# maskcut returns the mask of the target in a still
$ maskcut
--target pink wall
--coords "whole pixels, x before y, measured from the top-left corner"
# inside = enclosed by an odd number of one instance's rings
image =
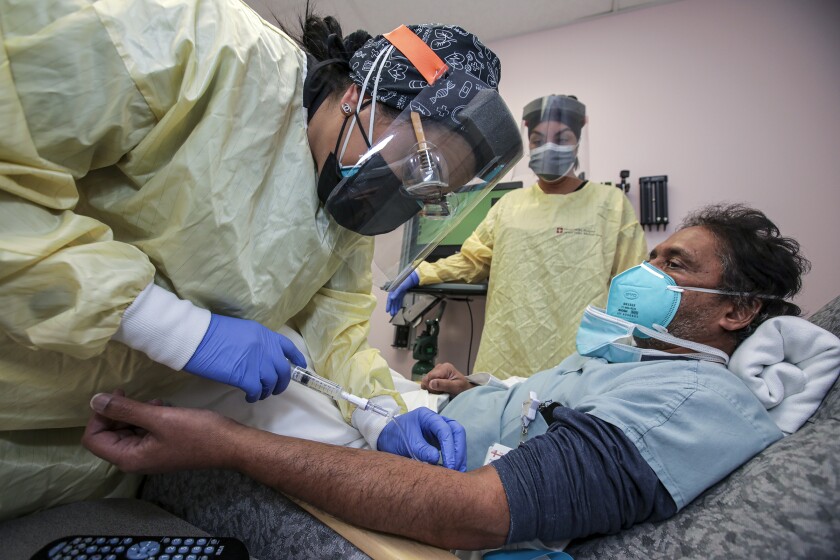
[[[682,0],[489,44],[502,60],[501,93],[516,115],[529,100],[550,93],[575,93],[587,106],[589,115],[590,163],[593,180],[616,181],[620,169],[630,169],[632,185],[630,197],[637,208],[638,176],[668,174],[671,223],[678,223],[687,212],[702,205],[720,201],[745,202],[761,209],[787,234],[799,240],[814,265],[797,302],[809,314],[840,293],[840,65],[840,3],[835,0]],[[470,321],[464,303],[451,303],[442,319],[440,360],[450,361],[465,369]],[[390,348],[393,332],[384,309],[385,294],[380,294],[370,339],[397,372],[408,373],[413,362],[409,351]],[[477,335],[483,322],[483,298],[472,303]],[[674,230],[650,233],[648,239],[651,248]],[[512,178],[532,182],[525,165],[519,165]],[[471,354],[475,359],[477,336]]]

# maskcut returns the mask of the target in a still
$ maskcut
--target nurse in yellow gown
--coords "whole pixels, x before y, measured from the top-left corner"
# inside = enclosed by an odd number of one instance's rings
[[[131,484],[78,445],[93,393],[121,388],[140,398],[165,397],[193,375],[241,388],[250,402],[282,392],[288,382],[289,362],[303,363],[297,347],[276,331],[287,325],[301,333],[312,361],[307,365],[360,396],[387,400],[393,409],[401,405],[385,361],[366,343],[375,299],[371,293],[372,235],[393,228],[421,209],[426,201],[404,196],[401,207],[374,188],[378,214],[368,211],[352,193],[380,183],[402,193],[398,151],[415,142],[407,112],[419,113],[442,158],[460,142],[478,150],[486,138],[510,138],[517,125],[498,97],[499,60],[471,34],[452,26],[402,26],[388,38],[357,32],[344,39],[335,20],[307,19],[318,28],[297,42],[237,0],[61,0],[21,2],[0,1],[0,319],[0,519],[78,499],[131,494]],[[473,93],[459,99],[460,113],[421,110],[432,100],[451,101],[438,91],[443,80]],[[442,60],[457,55],[483,61],[468,74]],[[383,425],[369,421],[358,428],[374,449]],[[473,122],[478,105],[494,105],[494,121]],[[449,170],[468,179],[485,163],[473,157],[469,173],[453,162]],[[489,151],[504,172],[519,156]],[[345,404],[341,411],[350,422],[356,409]]]
[[[556,365],[575,350],[575,335],[583,312],[587,305],[605,306],[610,279],[616,274],[641,262],[647,254],[645,237],[628,198],[616,187],[579,179],[575,173],[582,132],[586,122],[585,105],[572,96],[550,95],[530,102],[522,112],[530,155],[529,165],[538,177],[537,184],[509,192],[499,199],[456,254],[433,263],[422,262],[410,278],[390,295],[389,312],[395,314],[405,290],[412,286],[457,281],[472,283],[488,281],[485,322],[474,368],[474,372],[488,372],[502,379],[512,376],[527,376]]]

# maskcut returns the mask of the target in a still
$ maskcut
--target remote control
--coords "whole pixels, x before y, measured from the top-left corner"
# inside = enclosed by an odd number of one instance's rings
[[[238,539],[227,537],[124,536],[108,535],[74,535],[55,540],[38,551],[30,560],[250,560],[246,546]]]

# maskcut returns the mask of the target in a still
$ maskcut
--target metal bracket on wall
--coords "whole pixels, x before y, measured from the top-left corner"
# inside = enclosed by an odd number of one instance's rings
[[[661,228],[666,229],[669,222],[668,213],[667,175],[660,175],[658,176],[640,177],[639,184],[640,225],[650,231],[655,225],[657,232]]]

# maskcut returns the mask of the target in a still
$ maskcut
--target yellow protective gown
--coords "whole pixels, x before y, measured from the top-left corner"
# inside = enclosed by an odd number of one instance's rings
[[[587,183],[581,190],[565,195],[547,194],[537,185],[509,192],[494,205],[458,253],[435,263],[423,263],[417,268],[421,285],[448,281],[481,282],[489,277],[484,326],[474,368],[475,372],[488,372],[500,378],[530,375],[556,365],[575,350],[575,337],[583,311],[588,304],[605,306],[610,279],[616,274],[641,262],[648,255],[644,233],[626,196],[614,187],[596,183]]]
[[[301,103],[306,56],[290,39],[237,0],[67,0],[0,2],[0,293],[0,519],[71,500],[127,493],[115,469],[94,457],[78,445],[93,393],[121,388],[140,400],[166,395],[190,374],[173,371],[116,342],[108,342],[120,324],[121,315],[150,280],[211,312],[255,320],[274,330],[287,323],[303,335],[316,371],[339,382],[358,395],[394,394],[388,367],[377,351],[368,347],[369,317],[376,304],[371,292],[372,241],[341,229],[323,212],[316,194],[316,172],[306,136],[306,112]]]

